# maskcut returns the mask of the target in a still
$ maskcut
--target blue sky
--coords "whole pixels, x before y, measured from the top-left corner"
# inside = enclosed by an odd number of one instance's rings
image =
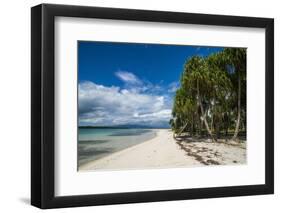
[[[150,44],[122,43],[104,42],[94,42],[78,41],[78,68],[79,90],[79,125],[107,126],[122,125],[142,125],[154,127],[168,127],[172,107],[173,97],[178,86],[184,63],[188,57],[195,55],[207,56],[212,53],[222,50],[222,48],[193,46]]]

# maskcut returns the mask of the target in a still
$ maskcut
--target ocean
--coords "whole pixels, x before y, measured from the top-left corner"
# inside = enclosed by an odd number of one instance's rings
[[[78,128],[78,166],[80,166],[91,161],[96,160],[111,154],[115,152],[120,151],[129,147],[136,145],[153,138],[156,136],[156,130],[152,129],[128,129],[122,128],[124,129],[110,128]]]

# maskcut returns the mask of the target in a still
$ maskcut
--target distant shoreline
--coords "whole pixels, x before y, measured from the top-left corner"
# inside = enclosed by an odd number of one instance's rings
[[[132,127],[128,126],[78,126],[78,128],[87,128],[102,129],[171,129],[170,127],[164,128],[165,127],[160,128],[158,127],[143,127],[145,126],[141,127],[141,126],[139,127],[135,126],[137,127],[131,126]]]

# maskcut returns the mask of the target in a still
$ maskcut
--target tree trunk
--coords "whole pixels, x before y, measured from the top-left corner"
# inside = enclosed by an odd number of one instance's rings
[[[235,132],[232,138],[232,140],[236,140],[239,132],[240,121],[241,113],[241,83],[240,74],[238,71],[238,113],[236,123]]]
[[[192,112],[192,125],[191,136],[195,135],[194,134],[194,128],[195,130],[194,125],[194,114]]]
[[[217,122],[216,125],[216,139],[219,139],[220,137],[220,128],[221,126],[219,122]]]
[[[228,115],[225,115],[225,138],[227,139],[228,134],[229,120]]]
[[[184,126],[183,126],[178,134],[179,135],[183,132],[186,127],[188,123],[187,121]]]
[[[199,106],[197,103],[197,107],[196,111],[197,109],[196,113],[197,111],[196,116],[196,120],[198,124],[198,135],[202,137],[204,133],[203,131],[204,125],[202,120],[201,119],[201,111]]]
[[[201,112],[203,119],[204,123],[208,133],[210,136],[212,140],[213,142],[214,140],[214,139],[211,131],[209,127],[208,123],[206,119],[206,114],[205,114],[201,99],[199,87],[199,83],[197,79],[197,89],[198,101],[201,111]]]
[[[211,131],[215,130],[214,129],[214,115],[212,115],[211,120]]]

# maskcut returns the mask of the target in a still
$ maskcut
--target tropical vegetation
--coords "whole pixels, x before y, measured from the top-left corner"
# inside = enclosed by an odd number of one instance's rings
[[[239,137],[246,134],[246,49],[242,48],[224,48],[223,50],[205,57],[196,55],[188,58],[184,65],[182,74],[180,80],[180,85],[175,94],[170,124],[175,134],[175,137],[183,136],[200,137],[209,137],[213,142],[221,138],[239,141]]]

